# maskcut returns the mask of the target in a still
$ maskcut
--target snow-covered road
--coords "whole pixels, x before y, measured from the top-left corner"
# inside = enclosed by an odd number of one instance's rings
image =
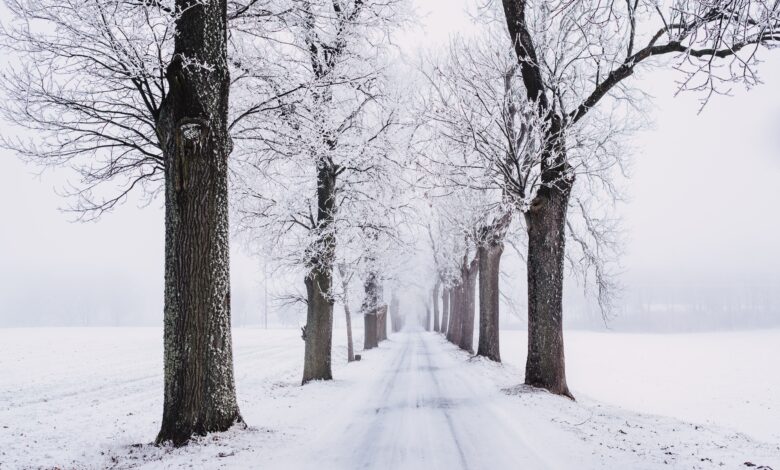
[[[460,361],[443,347],[438,337],[418,331],[397,335],[388,346],[388,366],[343,397],[337,419],[318,431],[316,437],[308,442],[308,449],[298,449],[279,461],[280,468],[429,469],[474,469],[549,468],[554,459],[553,446],[528,445],[530,424],[517,421],[507,415],[505,406],[510,399],[486,382],[483,376],[469,374]]]

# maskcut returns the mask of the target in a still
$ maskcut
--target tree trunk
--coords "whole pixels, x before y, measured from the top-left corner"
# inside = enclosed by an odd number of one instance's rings
[[[236,400],[233,368],[230,313],[228,193],[228,157],[232,146],[227,129],[229,88],[230,80],[226,59],[226,0],[216,0],[195,8],[189,8],[190,1],[177,0],[176,6],[183,11],[177,21],[174,55],[167,71],[170,90],[162,104],[158,128],[158,136],[165,155],[165,232],[164,373],[164,411],[157,443],[171,442],[176,446],[185,444],[192,436],[226,430],[242,420]],[[184,65],[184,57],[193,62],[209,64],[209,68]]]
[[[316,238],[311,249],[312,257],[311,263],[313,267],[304,281],[307,292],[307,319],[305,339],[305,358],[302,385],[314,380],[332,380],[331,357],[333,318],[333,299],[332,295],[333,271],[333,261],[335,254],[335,237],[332,231],[332,225],[335,215],[336,169],[323,160],[317,170],[317,189],[318,211],[316,232]]]
[[[378,339],[377,335],[378,331],[378,325],[376,311],[364,314],[364,350],[368,350],[378,346]]]
[[[450,315],[450,288],[445,288],[442,292],[442,305],[443,309],[442,314],[441,330],[440,332],[446,335],[448,332],[448,326]]]
[[[352,332],[351,315],[347,302],[346,301],[344,305],[346,321],[347,337],[348,362],[354,362],[354,352]]]
[[[387,340],[387,307],[386,305],[379,308],[377,315],[377,338],[379,342]]]
[[[432,296],[433,306],[433,331],[439,332],[441,328],[440,326],[439,311],[439,293],[441,285],[441,281],[437,280],[436,284],[435,284]]]
[[[349,288],[349,279],[352,277],[347,275],[347,271],[344,265],[342,263],[338,268],[342,283],[342,288],[344,296],[344,307],[347,335],[347,343],[348,363],[354,361],[354,353],[352,329],[351,314],[349,307],[349,298],[348,294]]]
[[[529,211],[525,214],[528,234],[528,253],[527,264],[528,286],[528,349],[525,384],[546,389],[553,393],[567,396],[573,399],[566,383],[562,317],[562,293],[563,287],[566,213],[571,186],[560,183],[558,187],[542,188],[534,200]]]
[[[426,304],[425,326],[424,330],[425,329],[427,331],[431,331],[432,319],[432,314],[430,305]]]
[[[393,333],[400,331],[402,327],[402,320],[399,314],[399,303],[397,295],[395,289],[392,294],[389,308],[389,312],[391,319],[391,323]]]
[[[378,346],[380,334],[379,309],[378,311],[380,296],[379,291],[381,287],[378,281],[376,272],[370,269],[364,283],[364,291],[365,293],[363,303],[361,307],[364,317],[364,349],[367,350]]]
[[[479,247],[479,307],[480,312],[479,341],[477,355],[482,356],[497,362],[501,362],[499,343],[499,290],[500,262],[504,247],[502,242],[485,244]]]
[[[463,296],[462,300],[463,304],[461,320],[461,329],[460,340],[458,344],[461,349],[473,353],[473,336],[474,332],[476,301],[475,296],[477,277],[479,262],[478,256],[476,256],[467,266],[464,259],[464,265],[462,269],[463,285]]]
[[[463,296],[463,285],[461,279],[458,284],[452,290],[451,300],[450,323],[449,327],[448,340],[454,344],[459,346],[462,330]]]

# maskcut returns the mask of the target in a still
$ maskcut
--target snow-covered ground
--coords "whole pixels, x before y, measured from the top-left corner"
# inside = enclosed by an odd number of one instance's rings
[[[773,365],[780,354],[780,331],[677,335],[636,335],[609,333],[567,332],[567,360],[570,385],[578,403],[521,387],[525,342],[523,332],[503,332],[503,366],[472,358],[432,333],[412,332],[395,335],[378,349],[366,353],[362,362],[345,365],[343,331],[336,331],[334,382],[298,386],[304,347],[297,330],[236,329],[234,334],[238,393],[242,412],[250,428],[210,435],[183,449],[159,448],[149,445],[158,428],[162,404],[161,331],[153,328],[0,329],[0,468],[147,468],[376,469],[657,468],[749,468],[745,462],[780,469],[780,441],[775,423],[780,422],[780,412],[774,404],[780,390],[780,370]]]

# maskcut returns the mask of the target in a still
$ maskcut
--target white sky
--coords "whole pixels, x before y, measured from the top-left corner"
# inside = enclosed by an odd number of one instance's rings
[[[674,96],[673,73],[656,73],[643,76],[641,83],[656,96],[654,113],[655,126],[638,134],[632,143],[637,151],[629,188],[632,201],[624,209],[629,240],[624,282],[697,281],[780,280],[780,249],[777,242],[780,225],[777,206],[780,198],[780,99],[780,50],[760,70],[766,83],[748,92],[735,88],[733,97],[715,97],[700,116],[696,95]],[[3,151],[0,155],[0,197],[3,221],[0,227],[0,326],[15,324],[66,324],[85,312],[92,318],[120,318],[122,323],[160,324],[162,316],[163,250],[163,217],[161,200],[143,209],[132,200],[97,223],[68,223],[68,215],[57,211],[66,202],[53,192],[64,183],[66,172],[45,173],[40,179],[13,155]],[[470,22],[460,6],[464,0],[417,0],[420,13],[434,12],[420,20],[422,29],[408,31],[400,42],[405,49],[417,44],[428,46],[444,41],[449,33],[469,27]],[[261,274],[256,262],[235,249],[232,260],[234,315],[246,321],[260,320]]]

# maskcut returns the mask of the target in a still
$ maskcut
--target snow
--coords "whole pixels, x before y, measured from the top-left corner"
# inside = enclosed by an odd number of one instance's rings
[[[249,426],[203,437],[185,448],[151,447],[162,409],[162,331],[154,328],[0,329],[0,468],[212,468],[317,469],[390,468],[417,469],[500,468],[746,468],[745,462],[780,468],[779,432],[770,425],[780,421],[773,399],[778,396],[780,377],[771,360],[779,356],[780,331],[671,335],[566,332],[569,382],[578,402],[521,387],[524,332],[502,332],[504,366],[471,357],[432,333],[410,332],[393,335],[376,350],[363,352],[363,361],[345,365],[344,331],[335,330],[334,381],[299,386],[304,346],[298,330],[235,329],[234,334],[237,388],[241,411]],[[356,344],[362,344],[361,332],[356,330]]]

